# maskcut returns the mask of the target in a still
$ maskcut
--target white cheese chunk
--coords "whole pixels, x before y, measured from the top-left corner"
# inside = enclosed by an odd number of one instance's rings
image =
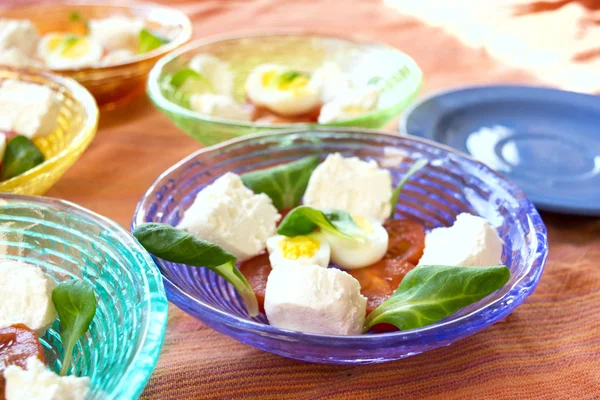
[[[333,100],[323,105],[319,115],[318,122],[324,124],[333,122],[346,121],[354,119],[368,113],[376,108],[378,103],[380,92],[378,89],[372,86],[368,86],[363,89],[354,89],[344,93],[343,95],[338,96]]]
[[[4,156],[6,148],[6,142],[7,144],[6,136],[4,133],[0,132],[0,164],[2,163]]]
[[[492,266],[501,264],[502,249],[503,243],[495,229],[483,218],[466,213],[458,214],[453,226],[433,229],[426,237],[424,253],[420,260],[418,265],[441,265],[464,266]]]
[[[323,268],[317,265],[308,265],[301,268],[282,266],[271,271],[268,278],[265,295],[265,311],[270,324],[279,328],[319,334],[338,335],[361,335],[365,319],[367,299],[361,295],[359,282],[346,272],[333,268]]]
[[[116,15],[102,19],[91,19],[88,24],[90,35],[93,40],[99,42],[106,50],[111,51],[123,49],[127,49],[133,51],[137,51],[139,44],[139,36],[140,32],[144,26],[144,21],[139,19],[120,15]]]
[[[39,268],[30,264],[12,260],[0,260],[0,327],[5,327],[21,323],[34,330],[41,336],[56,319],[57,315],[51,296],[56,283]]]
[[[30,21],[26,20],[0,19],[0,52],[4,51],[11,48],[15,48],[28,57],[32,57],[35,53],[37,42],[40,39],[35,25]]]
[[[244,186],[240,177],[233,173],[227,173],[199,192],[190,208],[186,210],[178,227],[191,233],[199,238],[216,244],[232,254],[240,261],[248,259],[260,253],[265,247],[267,239],[275,234],[277,221],[281,218],[269,197],[265,194],[254,194],[251,190]]]
[[[304,197],[304,204],[316,208],[323,209],[328,208],[345,210],[354,215],[370,217],[382,222],[389,217],[391,210],[390,200],[392,195],[392,180],[389,171],[385,169],[380,169],[375,161],[363,161],[356,157],[344,158],[338,152],[328,156],[315,170],[311,176]]]
[[[333,101],[335,98],[343,96],[351,92],[352,84],[344,72],[339,68],[338,64],[331,62],[326,62],[314,72],[311,78],[313,85],[319,88],[321,96],[321,100],[323,104]]]
[[[6,66],[18,68],[26,67],[32,65],[37,64],[27,56],[20,50],[14,47],[13,48],[5,49],[0,50],[0,66]]]
[[[253,112],[249,107],[234,102],[232,98],[223,95],[203,94],[195,94],[190,97],[190,105],[193,110],[204,115],[217,117],[227,119],[236,120],[251,121]]]
[[[56,93],[49,88],[42,85],[18,81],[18,80],[9,79],[4,81],[0,84],[0,130],[9,131],[13,131],[31,139],[39,137],[44,137],[52,134],[56,126],[58,117],[60,112],[61,103]]]
[[[14,365],[7,367],[4,372],[4,376],[6,380],[5,396],[7,400],[83,400],[88,392],[90,379],[87,377],[65,376],[60,376],[51,371],[46,369],[45,365],[36,357],[32,357],[27,360],[26,370]]]
[[[202,53],[204,54],[199,54],[192,58],[188,66],[197,72],[209,81],[216,94],[230,97],[233,96],[234,80],[234,74],[227,63],[212,55]]]

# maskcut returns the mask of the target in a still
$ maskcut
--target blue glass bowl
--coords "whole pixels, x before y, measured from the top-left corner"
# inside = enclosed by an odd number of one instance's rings
[[[417,219],[428,229],[451,225],[459,212],[469,212],[484,217],[497,229],[505,244],[502,259],[511,271],[511,278],[504,288],[477,303],[434,325],[408,331],[357,336],[333,336],[301,333],[268,326],[264,314],[252,319],[247,317],[239,297],[229,284],[209,270],[156,260],[163,275],[169,300],[210,327],[242,342],[273,353],[310,362],[334,364],[367,364],[399,359],[450,344],[474,333],[504,318],[533,292],[541,276],[547,255],[547,232],[538,212],[518,187],[484,165],[451,149],[423,139],[409,138],[371,131],[334,128],[269,134],[231,141],[193,153],[169,169],[155,181],[139,203],[132,223],[134,227],[145,222],[159,222],[176,225],[200,189],[228,171],[240,173],[291,161],[310,154],[320,154],[322,158],[333,152],[374,160],[391,171],[396,183],[416,158],[431,160],[425,171],[406,185],[395,211],[395,216]]]
[[[160,274],[151,258],[132,236],[114,222],[68,202],[47,198],[4,194],[0,194],[0,257],[26,261],[42,268],[57,281],[76,278],[85,280],[94,287],[98,303],[97,312],[88,332],[79,342],[75,349],[71,372],[79,376],[90,376],[91,388],[86,399],[121,400],[138,399],[155,366],[163,343],[167,320],[168,305]],[[49,366],[58,372],[61,366],[62,345],[59,334],[59,325],[57,321],[41,340]]]

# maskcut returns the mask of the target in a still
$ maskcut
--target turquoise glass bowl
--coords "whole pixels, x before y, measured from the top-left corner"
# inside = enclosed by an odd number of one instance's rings
[[[300,127],[339,126],[370,128],[380,128],[397,116],[407,107],[417,94],[422,80],[422,72],[411,57],[397,49],[380,43],[364,42],[342,37],[307,34],[265,33],[261,34],[212,38],[193,42],[160,59],[151,71],[147,83],[148,95],[156,107],[165,114],[180,128],[206,146],[244,135]],[[228,63],[234,74],[234,99],[239,102],[245,102],[244,82],[255,66],[265,63],[283,64],[299,70],[313,71],[326,62],[335,63],[355,81],[364,83],[371,79],[381,80],[382,91],[377,109],[355,119],[327,124],[270,124],[229,120],[203,115],[184,107],[162,83],[165,76],[185,67],[194,56],[203,53],[209,53]]]
[[[89,331],[76,345],[70,374],[91,377],[91,387],[86,400],[98,399],[109,400],[138,399],[156,364],[164,340],[168,306],[160,273],[150,257],[134,238],[114,222],[68,202],[47,198],[0,194],[0,257],[27,262],[43,269],[57,281],[75,278],[84,280],[93,286],[98,301],[97,312]],[[60,371],[63,347],[58,333],[60,325],[56,322],[41,340],[44,347],[49,366],[56,372]]]

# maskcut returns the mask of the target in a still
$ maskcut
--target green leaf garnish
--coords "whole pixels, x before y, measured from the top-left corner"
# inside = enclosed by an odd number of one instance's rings
[[[398,201],[401,192],[404,186],[409,179],[417,172],[428,164],[428,161],[425,159],[419,159],[414,163],[406,173],[393,191],[392,196],[390,200],[391,208],[391,212],[390,217],[394,216],[394,211]]]
[[[367,81],[367,85],[376,85],[384,79],[378,76],[376,76],[371,78]]]
[[[261,170],[246,173],[241,175],[242,180],[246,186],[253,190],[254,193],[264,193],[269,196],[278,210],[293,208],[298,205],[305,191],[312,173],[319,163],[319,156],[309,156],[298,160],[285,164]]]
[[[82,15],[78,12],[76,11],[74,11],[70,13],[69,17],[69,21],[72,22],[84,22],[85,20]]]
[[[45,160],[44,156],[31,140],[24,136],[18,135],[9,140],[6,147],[2,171],[0,175],[0,180],[7,180],[19,175],[27,171],[44,162]]]
[[[138,54],[144,53],[155,49],[169,42],[169,39],[162,36],[156,33],[151,32],[148,28],[142,28],[139,34],[139,43]]]
[[[365,322],[365,332],[378,323],[388,323],[394,325],[401,330],[413,329],[429,325],[455,313],[459,310],[484,298],[503,287],[510,278],[510,270],[505,266],[476,267],[454,266],[417,266],[406,275],[393,295],[370,313]]]
[[[291,237],[308,234],[319,228],[323,231],[342,238],[357,241],[363,241],[366,235],[360,228],[349,213],[343,210],[323,210],[323,211],[306,206],[299,206],[289,212],[279,226],[277,232],[278,234]]]
[[[68,371],[71,363],[74,347],[78,340],[87,332],[96,312],[96,298],[92,286],[81,280],[68,280],[60,283],[52,290],[52,300],[60,319],[61,330],[60,334],[63,345],[64,353],[60,375],[65,375]]]
[[[310,74],[298,71],[290,70],[277,75],[269,82],[269,86],[281,89],[285,88],[298,78],[302,77],[306,78],[310,78]]]
[[[206,80],[203,76],[196,71],[188,67],[181,69],[170,76],[170,80],[169,83],[174,87],[178,89],[189,79]]]
[[[234,286],[244,301],[250,317],[258,316],[258,305],[256,297],[251,287],[243,275],[235,266],[236,259],[233,255],[214,244],[200,239],[189,233],[166,224],[154,223],[146,223],[135,228],[132,233],[148,252],[167,261],[198,267],[207,267],[225,279]]]
[[[66,51],[77,43],[82,37],[77,35],[67,35],[63,40],[61,50],[62,53],[66,52]]]

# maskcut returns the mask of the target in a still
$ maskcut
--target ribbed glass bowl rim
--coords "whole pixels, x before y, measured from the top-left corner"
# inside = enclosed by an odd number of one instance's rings
[[[183,12],[178,9],[150,2],[133,1],[129,2],[119,2],[116,0],[108,0],[104,1],[94,0],[53,0],[40,4],[39,0],[23,0],[12,4],[0,5],[0,19],[3,11],[29,7],[37,5],[70,5],[80,7],[94,7],[94,6],[154,10],[168,10],[178,15],[182,28],[181,33],[170,42],[156,49],[143,54],[143,56],[137,55],[132,60],[105,66],[83,67],[76,68],[54,69],[42,68],[41,70],[59,73],[84,73],[94,71],[103,71],[110,70],[116,67],[131,66],[150,59],[166,54],[187,42],[192,37],[192,23],[188,16]]]
[[[152,101],[160,108],[168,112],[197,121],[206,122],[236,127],[274,129],[314,129],[322,127],[341,125],[356,125],[365,120],[376,119],[403,104],[418,92],[422,82],[422,72],[413,58],[395,47],[379,42],[359,39],[341,35],[320,33],[307,30],[297,30],[287,29],[285,30],[275,30],[243,31],[231,34],[217,35],[193,41],[159,59],[149,73],[147,84],[147,92]],[[371,45],[376,45],[397,53],[406,58],[410,73],[408,80],[412,83],[413,89],[395,103],[385,108],[376,110],[354,119],[325,124],[311,123],[274,124],[237,121],[207,116],[185,108],[165,98],[162,93],[160,86],[160,76],[165,65],[185,53],[196,50],[204,46],[221,42],[249,38],[274,37],[301,36],[340,40],[356,44]]]
[[[44,162],[20,175],[14,177],[8,180],[0,182],[0,190],[4,184],[15,184],[19,185],[24,183],[37,175],[41,170],[45,169],[48,163],[53,163],[59,159],[67,157],[69,154],[76,153],[84,146],[92,140],[95,135],[99,118],[99,111],[94,98],[87,89],[73,79],[40,70],[5,67],[0,67],[0,70],[9,71],[18,74],[17,80],[21,80],[22,76],[41,77],[47,81],[53,82],[65,88],[72,93],[73,98],[83,107],[85,114],[85,119],[81,127],[67,146],[52,157],[48,158]],[[0,195],[5,195],[1,191]]]
[[[501,175],[468,155],[448,147],[426,139],[402,136],[384,131],[355,128],[329,128],[321,127],[317,129],[295,129],[264,133],[234,139],[212,146],[198,150],[176,163],[160,175],[150,187],[137,205],[131,225],[132,229],[145,222],[145,204],[153,202],[155,189],[162,185],[163,180],[172,172],[201,155],[220,151],[228,147],[273,136],[295,135],[310,132],[321,132],[333,134],[355,134],[360,137],[372,137],[399,138],[420,143],[452,154],[482,168],[489,173],[499,178],[505,189],[518,201],[519,207],[531,218],[536,234],[540,240],[537,248],[533,249],[538,256],[533,260],[530,271],[514,284],[511,290],[498,299],[466,315],[444,322],[412,330],[368,335],[340,336],[305,333],[277,328],[270,325],[241,318],[211,306],[189,295],[163,274],[163,279],[166,286],[188,300],[200,312],[207,318],[214,322],[227,324],[241,330],[261,335],[270,335],[315,344],[323,344],[323,340],[351,346],[397,344],[401,342],[417,341],[421,338],[445,332],[457,334],[464,330],[464,326],[468,325],[474,329],[480,328],[493,324],[508,315],[526,299],[535,289],[541,277],[548,254],[547,230],[537,210],[521,189]],[[500,312],[494,312],[486,317],[486,312],[510,296],[516,298]],[[152,256],[156,259],[160,269],[161,260]]]
[[[69,213],[97,225],[102,228],[111,232],[117,239],[131,250],[133,254],[140,257],[145,261],[134,267],[141,267],[147,284],[145,289],[148,307],[148,315],[147,322],[142,333],[143,339],[134,354],[129,365],[122,373],[118,384],[106,398],[112,398],[117,394],[119,399],[128,398],[137,398],[142,392],[154,370],[160,354],[166,331],[168,312],[168,303],[162,280],[162,276],[152,258],[133,237],[130,233],[115,222],[90,210],[68,201],[47,197],[0,193],[0,201],[32,203],[47,206],[53,210]],[[161,330],[150,333],[151,326],[159,326]],[[148,339],[153,336],[157,337],[156,341]],[[140,382],[132,386],[131,382]]]

